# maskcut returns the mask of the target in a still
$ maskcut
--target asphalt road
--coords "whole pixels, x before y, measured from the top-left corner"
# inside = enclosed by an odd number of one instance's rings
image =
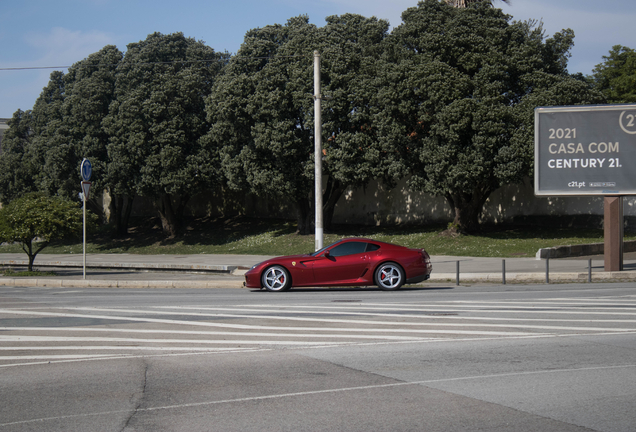
[[[278,293],[233,289],[154,289],[0,288],[0,431],[570,431],[634,431],[636,414],[636,284],[592,284],[431,287],[390,292],[360,289],[309,289]]]

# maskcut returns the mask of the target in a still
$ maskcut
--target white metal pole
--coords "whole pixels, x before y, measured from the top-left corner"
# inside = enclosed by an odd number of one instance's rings
[[[315,90],[314,97],[315,125],[315,249],[318,250],[323,247],[323,208],[322,185],[322,141],[321,137],[322,133],[321,116],[321,85],[320,62],[320,53],[314,50],[314,86]]]
[[[86,197],[84,193],[85,192],[82,192],[83,204],[83,279],[86,279],[86,201]]]

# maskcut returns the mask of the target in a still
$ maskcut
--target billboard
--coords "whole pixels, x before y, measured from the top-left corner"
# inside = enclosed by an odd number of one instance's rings
[[[554,107],[540,107],[535,109],[535,196],[636,195],[636,104],[628,105],[605,105]]]

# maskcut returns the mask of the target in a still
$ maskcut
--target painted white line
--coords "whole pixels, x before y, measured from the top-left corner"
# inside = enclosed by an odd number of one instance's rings
[[[468,304],[466,305],[512,305],[551,305],[557,307],[588,308],[591,306],[602,309],[606,308],[613,309],[619,309],[634,310],[636,307],[636,303],[631,303],[627,301],[620,301],[610,302],[599,299],[556,299],[534,300],[530,299],[525,301],[514,301],[510,300],[490,301],[483,300],[469,301],[458,300],[449,302],[456,305]]]
[[[93,308],[69,308],[79,310],[92,310],[104,312],[130,313],[139,314],[149,314],[195,316],[220,317],[290,321],[298,321],[328,323],[351,324],[376,325],[399,326],[466,326],[467,324],[432,323],[426,322],[384,321],[351,320],[337,319],[323,319],[304,317],[284,317],[273,315],[253,315],[180,312],[173,312],[132,310]],[[597,327],[574,327],[552,326],[524,325],[518,325],[478,324],[470,323],[469,327],[496,327],[545,330],[574,331],[607,331],[607,328]],[[612,328],[613,331],[633,331],[636,329],[630,328]],[[392,317],[398,318],[407,317],[403,315],[392,315]],[[416,316],[416,318],[430,318],[427,316]],[[450,318],[445,316],[435,318]],[[126,319],[121,316],[120,319]]]
[[[166,410],[183,409],[217,405],[280,399],[349,392],[356,392],[410,386],[427,385],[448,382],[467,380],[476,380],[520,376],[562,373],[585,373],[593,371],[627,369],[636,367],[636,365],[624,365],[620,366],[593,367],[536,371],[460,377],[410,382],[397,382],[364,386],[346,387],[290,393],[256,396],[242,398],[169,405],[145,408],[138,408],[136,412],[149,412]],[[23,420],[0,424],[0,427],[54,421],[129,413],[130,409],[125,410],[116,410],[51,417]]]
[[[397,311],[407,311],[405,310],[424,312],[439,313],[439,309],[430,309],[437,308],[449,313],[463,313],[467,312],[480,313],[539,313],[562,314],[587,314],[610,315],[624,315],[631,316],[636,315],[636,308],[595,308],[592,310],[588,308],[576,307],[565,307],[557,305],[547,306],[538,306],[534,303],[527,306],[509,306],[503,305],[499,306],[483,304],[468,305],[446,304],[428,304],[426,309],[413,309],[411,304],[411,309],[393,309]],[[630,310],[632,312],[611,312],[618,309]],[[602,309],[607,309],[607,311],[602,311]],[[542,309],[540,310],[532,310],[534,309]]]
[[[51,355],[29,356],[1,356],[0,361],[9,360],[41,360],[45,359],[48,360],[71,359],[88,359],[95,358],[106,359],[119,355],[115,354],[81,354],[79,355]]]
[[[262,329],[296,331],[309,331],[314,332],[318,329],[314,327],[293,327],[265,326],[238,324],[231,324],[207,322],[195,321],[185,321],[161,319],[106,315],[71,314],[67,313],[24,311],[8,311],[7,314],[51,316],[90,318],[97,318],[111,320],[125,320],[139,322],[158,323],[176,325],[244,329]],[[373,332],[386,333],[439,333],[448,334],[453,331],[439,331],[428,329],[391,329],[369,328],[364,329],[352,328],[329,328],[328,331],[339,332],[364,332],[369,333]],[[407,325],[428,326],[443,325],[439,323],[418,323],[388,322],[387,325]],[[108,309],[107,311],[114,311],[126,313],[155,314],[167,315],[167,312],[154,312]],[[229,316],[227,315],[196,314],[178,313],[175,315],[218,316]],[[360,321],[367,324],[382,325],[386,322]],[[482,325],[485,327],[501,327],[505,328],[508,326],[502,325]],[[337,322],[346,323],[357,323],[357,321],[338,320]],[[509,332],[498,332],[504,335],[515,335],[515,333]],[[516,333],[516,335],[535,335],[532,333]],[[469,327],[476,327],[480,325],[470,324]],[[476,332],[475,334],[483,334],[487,332]],[[317,320],[320,322],[328,322],[324,320]],[[4,313],[1,309],[0,313]]]
[[[622,336],[636,334],[636,331],[630,333],[616,332],[596,333],[592,335],[588,334],[538,334],[527,336],[512,336],[473,338],[433,338],[425,340],[414,341],[372,342],[361,342],[338,345],[338,346],[326,343],[322,346],[309,346],[294,348],[297,350],[309,350],[329,348],[340,348],[350,346],[360,346],[358,347],[402,344],[443,343],[450,343],[484,341],[518,340],[535,339],[565,338],[591,336]],[[6,364],[0,364],[0,368],[41,365],[55,363],[81,362],[124,359],[147,358],[156,358],[182,356],[186,356],[258,352],[272,351],[275,348],[246,348],[234,347],[232,348],[218,348],[213,350],[205,351],[197,350],[196,352],[161,354],[151,354],[135,355],[131,354],[113,355],[110,357],[99,357],[92,359],[78,359],[20,363]]]
[[[70,333],[75,332],[86,332],[131,333],[154,334],[204,335],[205,336],[243,336],[266,337],[281,337],[328,338],[374,339],[399,340],[413,340],[428,339],[414,336],[367,335],[349,335],[325,333],[302,333],[304,334],[286,332],[282,333],[234,331],[190,331],[146,329],[95,328],[62,327],[0,327],[0,331],[33,331],[50,332],[61,331]]]
[[[25,366],[33,366],[51,364],[72,363],[93,361],[110,360],[146,358],[159,358],[185,356],[191,356],[217,354],[226,354],[252,352],[271,351],[271,348],[246,348],[235,347],[231,348],[197,349],[189,352],[183,353],[157,354],[112,354],[105,357],[99,357],[87,359],[71,359],[35,362],[31,361],[22,363],[0,364],[0,368],[18,367]],[[24,361],[24,358],[19,359]]]
[[[437,310],[407,307],[400,308],[380,307],[367,307],[360,305],[360,310],[376,310],[402,312],[402,311],[415,312],[422,312],[422,315],[411,315],[415,317],[430,319],[447,320],[514,321],[526,321],[531,322],[535,321],[546,322],[584,322],[588,323],[593,320],[587,319],[559,318],[534,318],[494,317],[462,316],[452,315],[455,313],[464,313],[468,312],[477,313],[482,311],[478,309],[472,310],[448,310],[452,305],[444,307],[440,306],[441,310]],[[316,309],[339,310],[344,310],[349,311],[350,307],[338,306],[307,306],[298,305],[294,306],[275,306],[279,309],[267,309],[265,310],[274,311],[293,313],[310,313],[303,311],[293,311],[288,308]],[[593,322],[606,323],[636,323],[636,319],[594,319]],[[160,308],[189,308],[193,310],[199,309],[199,307],[193,306],[188,306],[170,307],[164,306]],[[358,311],[352,311],[339,313],[345,315],[364,314]],[[248,309],[254,305],[249,305],[239,310],[259,311],[257,309]],[[406,317],[410,315],[396,314],[387,314],[387,316],[402,317]],[[434,307],[437,305],[427,305],[427,307]],[[553,311],[543,311],[547,313]],[[367,315],[377,315],[369,313]],[[488,324],[480,324],[486,326]]]
[[[149,339],[127,338],[95,337],[67,337],[45,336],[9,335],[0,335],[0,342],[109,342],[132,343],[160,343],[164,344],[175,343],[204,344],[217,344],[264,345],[297,345],[301,346],[324,345],[324,342],[281,341],[251,340],[207,340],[193,339],[189,340],[181,339]],[[336,345],[343,342],[334,342],[330,344]]]
[[[423,309],[419,310],[411,309],[408,311],[418,311],[423,313],[418,315],[393,313],[377,313],[353,311],[345,308],[347,311],[333,311],[325,312],[315,311],[319,308],[326,308],[328,307],[297,306],[298,309],[290,309],[283,307],[276,309],[271,308],[263,309],[228,308],[181,306],[163,306],[157,308],[174,310],[175,309],[214,311],[241,311],[275,313],[285,313],[306,314],[317,315],[315,314],[369,316],[404,318],[414,318],[423,319],[429,318],[446,319],[444,318],[454,319],[452,313],[464,313],[469,312],[477,314],[483,312],[491,313],[506,312],[519,312],[517,311],[509,311],[474,309],[468,310],[454,310],[444,309],[444,313],[448,313],[448,315],[426,315],[426,313],[433,313],[440,314],[438,310]],[[558,310],[544,310],[538,311],[524,310],[520,313],[548,313],[552,314],[557,313],[572,313],[589,315],[589,311],[581,312],[561,312]],[[636,310],[633,314],[593,312],[592,314],[609,315],[636,315]],[[636,320],[616,320],[619,322],[636,322]],[[407,311],[405,309],[397,311]],[[540,319],[540,321],[545,321],[545,319]],[[489,317],[482,319],[491,319]],[[583,320],[588,322],[591,320]]]
[[[97,345],[91,346],[85,345],[87,346],[36,346],[20,347],[16,346],[6,347],[0,347],[0,351],[47,351],[68,350],[72,351],[77,350],[134,350],[157,351],[214,351],[212,352],[234,350],[237,348],[228,348],[216,347],[212,348],[208,347],[160,347],[138,346],[103,346]],[[0,360],[4,360],[7,358],[0,355]]]

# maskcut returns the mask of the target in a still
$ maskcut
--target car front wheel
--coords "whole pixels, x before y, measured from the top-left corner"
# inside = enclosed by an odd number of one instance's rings
[[[271,291],[285,291],[291,288],[291,279],[288,272],[284,267],[275,265],[277,266],[268,267],[262,275],[261,281],[262,285],[266,290]]]
[[[380,265],[376,270],[375,277],[376,283],[381,290],[397,290],[402,286],[405,280],[404,272],[398,264],[392,262],[388,262]]]

